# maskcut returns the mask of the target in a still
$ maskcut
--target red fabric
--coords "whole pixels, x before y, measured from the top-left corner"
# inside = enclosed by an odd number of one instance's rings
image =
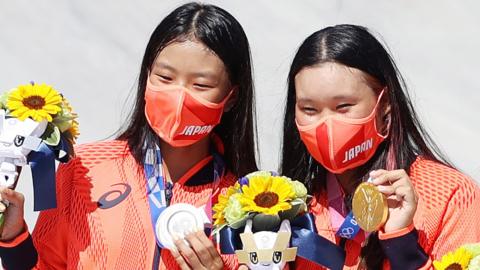
[[[33,234],[34,242],[39,254],[37,269],[152,269],[155,244],[155,238],[150,218],[148,201],[146,196],[145,179],[142,166],[138,166],[128,150],[125,141],[111,141],[80,146],[76,151],[77,157],[66,165],[61,165],[57,174],[57,188],[58,208],[41,212]],[[173,189],[172,204],[182,202],[200,206],[205,204],[212,191],[212,183],[196,186],[186,186],[177,182]],[[104,194],[113,190],[123,190],[123,186],[111,186],[119,183],[125,183],[131,186],[131,192],[124,201],[109,209],[100,209],[97,205],[97,200]],[[169,251],[162,249],[160,269],[179,269]],[[234,183],[235,177],[229,173],[220,183],[220,189],[224,192],[226,188]],[[237,269],[237,263],[234,256],[224,256],[225,269]]]
[[[184,146],[192,144],[207,136],[220,121],[223,113],[224,106],[232,92],[228,95],[219,103],[213,103],[199,96],[194,95],[190,90],[178,85],[168,85],[156,86],[152,84],[148,77],[145,95],[145,114],[148,122],[152,128],[163,140],[174,146]]]
[[[414,217],[414,225],[418,232],[420,244],[432,260],[438,260],[446,253],[453,250],[466,243],[480,242],[480,227],[478,216],[480,212],[480,189],[470,178],[459,172],[436,162],[418,158],[411,166],[410,177],[415,187],[419,197],[417,211]],[[328,195],[324,192],[315,196],[310,212],[315,213],[317,229],[320,235],[338,244],[339,239],[335,237],[335,232],[332,228],[328,208]],[[359,269],[361,245],[353,241],[346,241],[346,264],[344,269]],[[325,269],[317,265],[299,258],[296,262],[297,269]],[[430,260],[423,269],[433,269]],[[383,269],[389,269],[388,262]]]

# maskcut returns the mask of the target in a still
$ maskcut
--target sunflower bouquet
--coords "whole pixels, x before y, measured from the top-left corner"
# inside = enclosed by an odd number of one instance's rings
[[[0,110],[4,110],[6,115],[17,119],[23,121],[29,118],[36,122],[47,122],[46,129],[41,138],[47,145],[54,146],[58,145],[62,136],[66,139],[73,145],[79,135],[78,123],[77,119],[78,117],[67,100],[50,85],[42,84],[36,84],[32,82],[28,84],[21,85],[9,91],[4,92],[0,97]]]
[[[301,182],[293,180],[284,176],[279,176],[272,172],[262,171],[258,171],[241,178],[232,186],[228,188],[225,194],[219,195],[218,202],[213,208],[214,213],[213,217],[214,221],[214,234],[226,226],[236,229],[245,226],[247,220],[251,219],[253,224],[253,229],[257,231],[268,231],[278,227],[282,220],[286,219],[291,220],[297,216],[307,211],[307,201],[309,197],[306,188]]]
[[[447,270],[451,269],[468,270],[480,270],[480,242],[475,244],[467,244],[462,246],[453,252],[450,252],[443,256],[440,261],[434,261],[433,263],[435,270]]]
[[[31,168],[35,194],[34,198],[35,210],[42,210],[55,207],[56,203],[55,196],[55,160],[66,162],[73,154],[73,146],[79,134],[78,128],[77,115],[73,110],[68,101],[50,85],[31,83],[19,86],[0,95],[0,186],[15,188],[19,172],[17,168],[29,164]],[[0,213],[0,223],[2,223],[2,213]]]

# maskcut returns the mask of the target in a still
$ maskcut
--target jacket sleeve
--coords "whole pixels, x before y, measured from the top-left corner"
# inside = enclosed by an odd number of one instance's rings
[[[388,260],[389,268],[395,270],[405,270],[428,269],[431,263],[431,261],[428,255],[418,241],[418,234],[412,223],[411,225],[406,228],[393,232],[387,233],[379,232],[380,244]]]
[[[433,247],[430,253],[432,260],[440,260],[442,256],[449,252],[453,251],[464,244],[471,243],[476,243],[480,242],[480,225],[478,217],[480,213],[480,189],[471,179],[465,179],[468,181],[462,182],[455,191],[450,199],[441,223],[441,229],[438,236],[433,243]]]
[[[438,231],[438,236],[433,239],[433,243],[428,252],[425,252],[418,242],[418,236],[413,226],[392,234],[379,234],[382,246],[390,262],[390,269],[407,269],[408,264],[413,265],[423,260],[425,263],[417,269],[434,269],[432,261],[441,260],[442,256],[449,252],[453,251],[464,244],[480,242],[480,228],[477,215],[480,213],[480,189],[473,181],[465,177],[464,181],[461,181],[456,189],[452,192],[443,215]],[[403,264],[401,268],[395,267],[395,260],[398,263]],[[403,256],[403,260],[399,260]]]

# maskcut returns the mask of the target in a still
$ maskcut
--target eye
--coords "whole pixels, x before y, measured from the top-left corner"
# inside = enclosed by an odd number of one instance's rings
[[[162,82],[171,82],[172,80],[173,79],[169,76],[165,75],[157,75],[160,79]]]
[[[314,107],[306,106],[304,106],[300,108],[302,112],[306,113],[304,114],[312,115],[318,112],[317,111]]]
[[[280,262],[282,258],[282,252],[278,251],[275,251],[273,254],[272,261],[273,259],[273,262],[277,264],[280,263]]]
[[[253,264],[257,264],[258,262],[258,256],[256,252],[250,252],[250,260]]]
[[[352,104],[346,103],[342,103],[336,106],[336,108],[337,111],[346,111],[352,106],[354,105]]]
[[[17,148],[18,147],[22,146],[25,140],[25,137],[21,136],[22,135],[17,135],[14,140],[14,144]]]
[[[205,89],[209,89],[213,88],[213,86],[208,84],[201,84],[197,83],[193,85],[195,86],[193,87]]]

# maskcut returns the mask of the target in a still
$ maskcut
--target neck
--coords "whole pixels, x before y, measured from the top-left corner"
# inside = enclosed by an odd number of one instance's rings
[[[358,182],[355,176],[356,174],[354,170],[349,170],[341,174],[336,174],[336,177],[344,192],[348,195],[352,194],[355,190],[357,186]]]
[[[160,142],[160,147],[162,152],[162,156],[164,164],[165,176],[174,183],[178,181],[182,176],[186,174],[188,170],[192,168],[192,167],[210,154],[209,148],[210,146],[210,138],[211,137],[207,136],[198,142],[188,146],[182,147],[174,147],[163,141]]]

